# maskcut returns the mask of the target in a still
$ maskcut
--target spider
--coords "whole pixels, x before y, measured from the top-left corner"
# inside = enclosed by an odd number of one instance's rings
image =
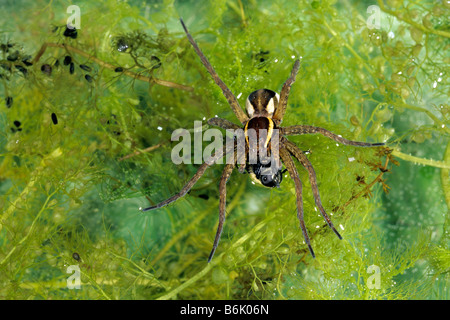
[[[296,60],[289,77],[283,85],[280,94],[268,89],[261,89],[250,93],[246,101],[246,115],[240,106],[237,99],[218,75],[189,32],[182,19],[179,19],[189,41],[205,67],[212,77],[216,85],[220,87],[229,105],[243,127],[224,119],[216,117],[208,120],[208,124],[227,130],[243,130],[247,139],[247,134],[250,129],[256,130],[258,140],[270,141],[278,147],[267,150],[269,155],[274,159],[274,150],[278,151],[275,161],[276,167],[271,167],[259,160],[255,163],[248,163],[250,147],[248,139],[246,141],[244,155],[245,159],[239,158],[232,162],[225,165],[219,184],[220,201],[219,206],[219,222],[214,241],[208,260],[210,262],[215,252],[219,242],[225,220],[226,198],[226,184],[234,168],[238,165],[239,172],[243,173],[246,171],[250,174],[251,178],[266,187],[279,187],[282,180],[282,174],[287,170],[290,177],[294,182],[296,194],[297,215],[305,242],[313,258],[315,256],[305,224],[304,219],[302,192],[302,183],[293,160],[294,157],[307,171],[316,205],[327,224],[332,229],[339,239],[342,239],[322,205],[319,193],[315,171],[305,152],[301,150],[292,142],[288,140],[285,136],[308,134],[319,134],[343,144],[361,147],[371,147],[382,146],[386,143],[368,143],[348,140],[323,128],[307,125],[297,125],[285,127],[280,126],[284,116],[291,87],[294,82],[300,66],[300,61]],[[148,207],[140,210],[145,211],[161,208],[184,196],[204,174],[207,168],[217,160],[232,152],[236,153],[236,147],[230,149],[224,148],[218,151],[200,166],[195,174],[177,194],[153,206]],[[287,169],[282,170],[279,158]],[[278,129],[278,134],[274,134],[274,129]],[[263,130],[268,133],[263,135]]]

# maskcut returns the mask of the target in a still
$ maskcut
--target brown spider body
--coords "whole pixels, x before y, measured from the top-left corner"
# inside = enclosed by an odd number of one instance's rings
[[[302,184],[293,161],[293,157],[307,170],[316,206],[329,226],[340,239],[342,239],[322,205],[317,184],[317,180],[313,166],[304,153],[292,142],[288,140],[286,136],[308,134],[320,134],[343,144],[361,147],[371,147],[384,145],[384,143],[370,143],[347,140],[325,129],[307,125],[298,125],[287,127],[280,126],[286,110],[290,89],[295,80],[300,64],[298,60],[295,62],[289,78],[285,82],[279,95],[270,89],[262,89],[252,92],[246,100],[246,115],[230,90],[217,74],[188,31],[182,19],[180,20],[187,37],[205,67],[215,82],[221,89],[231,108],[243,127],[243,128],[227,120],[216,117],[208,120],[208,124],[228,130],[243,130],[246,138],[245,151],[241,156],[237,156],[236,161],[225,165],[219,186],[220,199],[219,206],[219,222],[212,250],[209,256],[208,263],[212,258],[219,242],[225,220],[226,198],[226,184],[236,164],[242,174],[246,169],[253,179],[268,187],[278,187],[281,182],[283,172],[281,162],[283,163],[295,185],[297,205],[297,215],[306,244],[312,256],[315,257],[304,221],[303,214]],[[141,210],[145,211],[161,208],[184,196],[201,177],[209,166],[230,153],[236,153],[236,148],[229,150],[224,147],[199,167],[197,172],[186,184],[179,193],[155,205]],[[259,159],[251,164],[249,160],[252,152],[263,153],[271,159],[271,163],[265,163]],[[256,145],[249,140],[251,131],[256,132]]]

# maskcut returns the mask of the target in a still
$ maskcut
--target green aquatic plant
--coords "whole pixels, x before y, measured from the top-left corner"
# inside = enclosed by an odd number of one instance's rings
[[[27,12],[0,4],[10,19],[1,22],[0,49],[0,129],[0,298],[12,299],[448,299],[449,244],[448,229],[450,199],[449,177],[450,161],[448,87],[448,3],[379,1],[375,5],[353,1],[223,1],[197,2],[157,1],[147,4],[106,0],[81,3],[81,28],[75,33],[66,29],[67,8],[59,2],[26,2]],[[156,203],[177,192],[196,171],[196,164],[176,165],[171,162],[172,132],[178,128],[192,129],[194,121],[218,116],[236,122],[219,88],[215,86],[186,39],[178,19],[181,15],[214,68],[243,104],[247,94],[261,87],[279,91],[296,58],[301,60],[300,72],[291,92],[284,125],[305,124],[323,127],[355,141],[387,141],[388,148],[373,150],[343,146],[316,135],[293,136],[292,140],[304,150],[310,150],[309,158],[316,170],[322,200],[344,240],[336,239],[316,210],[306,171],[299,171],[304,187],[305,220],[317,256],[314,260],[309,254],[297,222],[294,183],[286,178],[277,191],[253,185],[248,177],[234,172],[227,186],[227,219],[220,245],[212,262],[206,263],[217,226],[219,181],[222,165],[212,166],[186,197],[157,212],[141,213],[138,208]],[[369,22],[379,22],[379,27],[369,28]]]

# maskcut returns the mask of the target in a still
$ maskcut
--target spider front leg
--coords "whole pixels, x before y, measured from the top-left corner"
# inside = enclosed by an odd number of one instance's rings
[[[184,30],[189,41],[200,58],[202,63],[205,67],[212,77],[214,81],[221,89],[231,108],[237,117],[239,121],[243,124],[248,121],[248,117],[240,106],[237,99],[226,85],[220,78],[206,57],[196,43],[190,34],[182,19],[180,17],[180,21]]]
[[[219,222],[213,245],[213,247],[208,259],[208,263],[210,262],[215,252],[219,242],[223,228],[225,220],[226,212],[226,184],[235,166],[234,162],[231,164],[227,164],[224,169],[220,182],[219,187],[220,200],[219,205]]]
[[[280,93],[280,100],[277,108],[272,118],[277,125],[279,125],[282,121],[287,107],[287,103],[290,91],[292,85],[295,81],[300,65],[299,59],[295,61],[295,62],[290,76],[283,85],[282,89]]]
[[[315,255],[311,245],[309,236],[305,225],[304,218],[303,204],[302,193],[302,183],[300,179],[296,168],[291,156],[284,146],[280,146],[279,151],[280,157],[289,173],[291,178],[294,182],[295,186],[297,205],[297,216],[300,223],[300,227],[302,231],[305,241],[310,251],[311,255],[315,258]]]
[[[280,128],[282,135],[288,135],[286,136],[292,135],[313,134],[318,133],[322,135],[345,145],[349,145],[361,147],[369,147],[382,146],[386,143],[369,143],[349,140],[342,137],[322,128],[308,125],[296,125]]]
[[[303,165],[308,172],[311,186],[316,205],[330,228],[332,229],[339,239],[343,238],[335,228],[331,220],[327,214],[321,202],[320,196],[317,184],[317,180],[314,168],[309,160],[304,154],[294,143],[290,141],[285,138],[283,138],[282,142],[290,153]]]
[[[226,130],[232,130],[241,129],[241,127],[232,122],[228,120],[217,117],[213,117],[215,118],[212,118],[207,121],[209,125],[216,126]]]

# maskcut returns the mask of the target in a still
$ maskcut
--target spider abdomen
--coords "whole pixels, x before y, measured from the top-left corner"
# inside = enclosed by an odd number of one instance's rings
[[[260,139],[263,139],[264,146],[266,149],[269,145],[269,150],[270,148],[269,143],[273,134],[273,130],[276,128],[274,123],[271,118],[265,117],[254,117],[247,122],[244,128],[245,135],[247,144],[249,148],[254,148],[258,149],[260,141]]]

